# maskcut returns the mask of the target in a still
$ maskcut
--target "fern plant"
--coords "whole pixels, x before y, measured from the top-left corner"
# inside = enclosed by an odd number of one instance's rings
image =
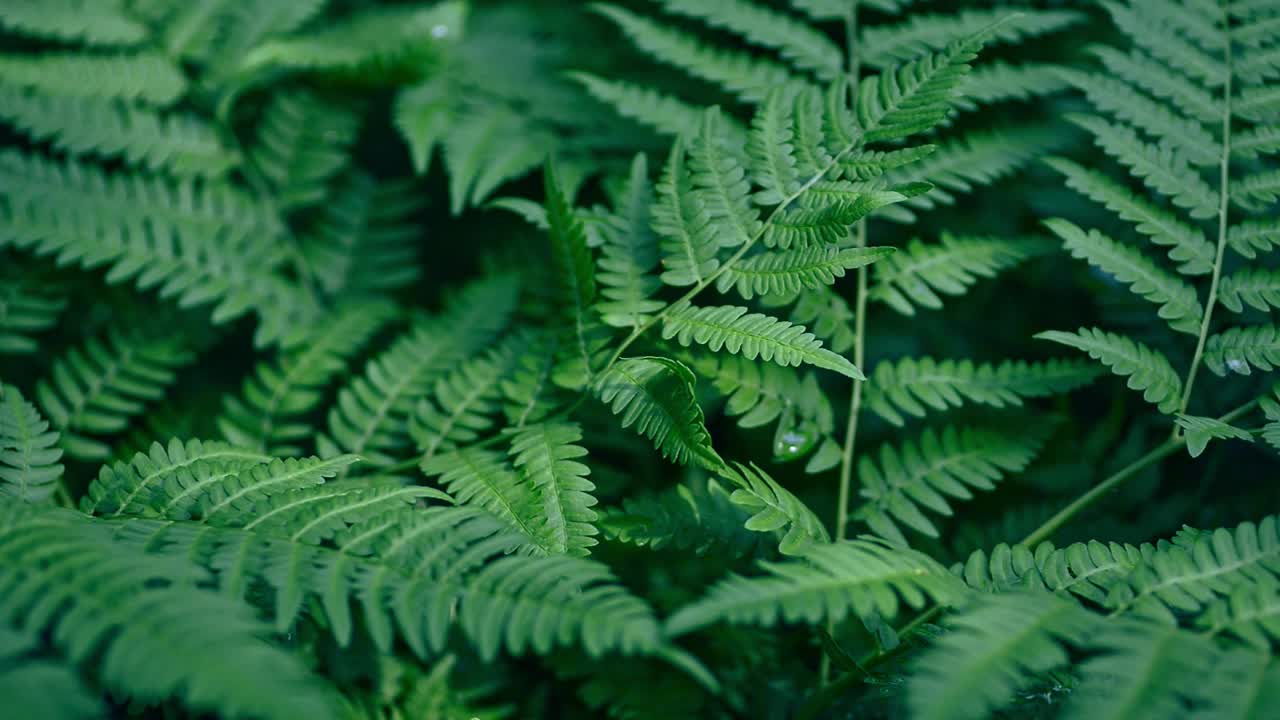
[[[1280,441],[1274,266],[1280,14],[1268,1],[1169,0],[991,5],[880,0],[659,0],[619,3],[295,0],[11,0],[0,12],[0,346],[0,684],[7,718],[698,718],[1273,717],[1280,707],[1280,528],[1270,476]]]

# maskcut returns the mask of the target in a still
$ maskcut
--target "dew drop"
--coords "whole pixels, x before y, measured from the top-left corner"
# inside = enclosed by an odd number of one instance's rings
[[[1239,359],[1234,358],[1226,360],[1226,366],[1235,372],[1244,374],[1248,372],[1248,367],[1247,363]]]
[[[811,427],[804,425],[799,425],[789,428],[780,428],[774,439],[774,459],[783,462],[797,459],[807,454],[817,443],[820,435]]]
[[[433,27],[431,31],[431,36],[438,39],[446,37],[449,33],[449,26],[442,24],[438,24]]]

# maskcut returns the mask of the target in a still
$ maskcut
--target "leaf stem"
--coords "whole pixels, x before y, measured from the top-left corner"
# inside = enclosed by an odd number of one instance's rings
[[[842,451],[834,536],[837,542],[844,539],[846,530],[857,430],[862,401],[863,382],[854,380],[851,392],[849,410]],[[863,266],[857,269],[855,307],[854,365],[860,368],[864,365],[867,294],[867,267]],[[863,248],[867,242],[866,220],[860,220],[856,230],[856,247]]]
[[[1193,388],[1203,357],[1204,350],[1218,296],[1218,291],[1226,246],[1230,189],[1231,122],[1232,112],[1232,44],[1230,36],[1230,20],[1224,9],[1225,59],[1226,72],[1222,102],[1220,175],[1219,180],[1218,234],[1215,260],[1205,310],[1199,331],[1196,349],[1184,383],[1183,393],[1179,407],[1179,413],[1186,413],[1190,403]],[[1181,427],[1176,425],[1172,435],[1175,439],[1181,436]]]

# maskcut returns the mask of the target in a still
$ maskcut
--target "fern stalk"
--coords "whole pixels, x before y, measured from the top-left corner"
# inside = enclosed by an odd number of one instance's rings
[[[1184,384],[1184,389],[1179,408],[1179,413],[1186,413],[1191,399],[1194,383],[1201,364],[1214,310],[1218,299],[1218,291],[1228,235],[1228,210],[1230,198],[1230,173],[1232,98],[1233,87],[1232,78],[1232,44],[1230,34],[1230,18],[1228,9],[1223,6],[1225,78],[1222,103],[1222,129],[1220,167],[1217,247],[1205,309],[1198,335],[1197,345]],[[1175,424],[1173,439],[1181,437],[1183,429]]]

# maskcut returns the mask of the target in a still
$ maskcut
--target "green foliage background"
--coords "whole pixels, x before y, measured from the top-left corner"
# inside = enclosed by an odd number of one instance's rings
[[[1280,714],[1280,485],[1280,393],[1269,374],[1280,364],[1280,269],[1280,4],[1273,0],[936,2],[904,0],[486,0],[431,2],[352,0],[0,0],[0,692],[6,717],[503,718],[1272,718]]]

